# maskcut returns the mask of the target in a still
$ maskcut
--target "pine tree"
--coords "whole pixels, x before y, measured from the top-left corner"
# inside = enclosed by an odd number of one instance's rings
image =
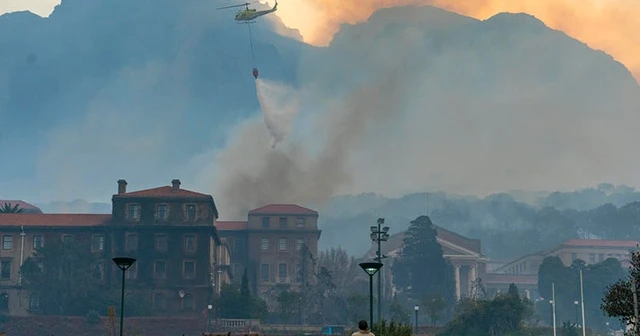
[[[240,301],[242,309],[242,313],[244,318],[251,318],[250,314],[251,316],[253,306],[251,294],[249,289],[247,272],[245,268],[242,277],[240,291]]]
[[[412,222],[405,234],[403,245],[399,258],[393,263],[392,270],[396,285],[416,300],[420,300],[426,295],[441,294],[448,303],[452,303],[454,295],[454,284],[452,266],[444,259],[442,248],[436,239],[437,233],[429,217],[425,216],[419,216]]]

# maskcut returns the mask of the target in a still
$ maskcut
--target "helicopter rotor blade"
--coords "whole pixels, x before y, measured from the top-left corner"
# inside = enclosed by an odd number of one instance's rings
[[[228,6],[217,8],[217,10],[224,9],[240,7],[247,6],[253,3],[259,2],[257,1],[251,1],[253,2],[248,2],[241,4],[236,5]]]

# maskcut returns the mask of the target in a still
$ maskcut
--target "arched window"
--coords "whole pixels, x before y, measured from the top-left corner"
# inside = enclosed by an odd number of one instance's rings
[[[165,298],[164,294],[160,293],[156,293],[153,298],[153,301],[154,309],[158,310],[162,310],[165,309]]]
[[[194,310],[194,304],[193,295],[190,293],[186,293],[183,299],[183,310],[187,310],[189,311]]]
[[[4,292],[0,294],[0,310],[8,310],[9,306],[9,297],[7,293]]]

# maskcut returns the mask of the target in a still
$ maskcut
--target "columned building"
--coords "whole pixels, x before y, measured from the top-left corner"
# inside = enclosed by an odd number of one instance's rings
[[[441,245],[443,252],[443,257],[454,267],[454,276],[456,296],[458,300],[464,297],[476,295],[481,288],[482,279],[486,273],[486,264],[488,260],[481,252],[481,240],[468,238],[440,227],[434,225],[437,233],[437,242]],[[385,263],[392,264],[394,258],[397,258],[401,249],[403,244],[404,232],[400,232],[389,237],[388,241],[381,243],[382,254],[391,257]],[[365,259],[374,259],[377,248],[377,243],[372,245],[372,247],[365,256]],[[392,279],[391,271],[391,267],[386,265],[383,269],[385,279]],[[391,288],[391,292],[384,296],[393,295],[395,289]]]

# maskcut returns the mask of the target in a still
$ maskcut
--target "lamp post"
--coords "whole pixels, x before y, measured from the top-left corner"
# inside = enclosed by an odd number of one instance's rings
[[[371,231],[370,236],[372,240],[377,243],[376,257],[373,259],[381,264],[383,258],[387,256],[383,256],[381,252],[381,241],[387,241],[389,237],[388,230],[389,232],[389,226],[381,227],[384,224],[385,220],[384,218],[377,218],[377,226],[370,226]],[[378,293],[377,318],[378,322],[381,322],[382,301],[382,282],[381,271],[378,275]]]
[[[136,262],[136,258],[122,257],[117,257],[112,259],[117,266],[121,269],[122,273],[121,301],[120,318],[120,336],[124,335],[123,334],[123,317],[124,305],[125,283],[125,275],[127,270]]]
[[[369,275],[370,289],[370,324],[370,328],[373,329],[373,275],[384,265],[379,262],[365,262],[358,265]]]
[[[211,304],[208,304],[207,307],[207,333],[210,334],[211,334],[211,320],[210,322],[211,315],[211,311],[213,307]]]
[[[418,316],[419,306],[417,305],[414,306],[415,316],[415,329],[414,334],[417,334],[418,330]]]

